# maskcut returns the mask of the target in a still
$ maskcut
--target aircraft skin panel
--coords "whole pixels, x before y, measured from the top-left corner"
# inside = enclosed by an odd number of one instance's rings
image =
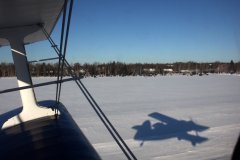
[[[94,160],[100,160],[101,158],[75,122],[64,106],[60,103],[58,108],[61,114],[57,117],[53,116],[48,116],[36,119],[26,122],[20,124],[6,129],[0,130],[0,156],[2,160],[24,159],[25,160],[38,160],[55,159],[62,160],[60,159],[78,160],[82,159],[87,160],[87,159]],[[42,103],[48,104],[49,106],[55,104],[55,101],[43,101]],[[9,114],[10,112],[6,113]]]
[[[51,33],[58,19],[62,9],[63,8],[64,0],[0,0],[0,30],[9,28],[20,27],[35,25],[39,24],[43,24],[45,28],[48,33]],[[41,30],[38,31],[25,37],[24,41],[24,45],[25,44],[31,43],[47,39],[46,38],[44,34],[43,34]],[[9,45],[9,42],[4,39],[4,37],[0,37],[0,45]]]

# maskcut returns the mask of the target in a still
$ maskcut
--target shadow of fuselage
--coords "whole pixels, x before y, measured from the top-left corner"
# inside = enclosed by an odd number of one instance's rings
[[[194,146],[199,143],[201,143],[208,140],[208,138],[199,136],[198,132],[201,132],[208,129],[209,127],[198,124],[192,121],[192,120],[188,121],[182,120],[178,120],[176,119],[160,113],[155,112],[148,115],[151,117],[158,120],[159,122],[152,124],[151,124],[150,120],[147,120],[142,123],[142,125],[138,125],[131,127],[137,131],[133,139],[142,141],[141,146],[142,146],[144,141],[164,140],[165,139],[176,138],[179,140],[185,140],[190,142]],[[195,134],[190,134],[191,131],[195,131]]]

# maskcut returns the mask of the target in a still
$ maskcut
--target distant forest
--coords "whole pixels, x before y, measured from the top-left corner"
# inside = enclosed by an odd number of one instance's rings
[[[147,76],[162,75],[171,74],[202,75],[210,73],[232,73],[230,74],[236,73],[240,74],[240,62],[235,63],[232,61],[228,63],[218,62],[209,63],[185,62],[166,63],[166,64],[157,63],[153,64],[147,63],[141,64],[143,63],[125,64],[127,63],[117,62],[113,61],[108,63],[97,63],[89,64],[87,63],[83,64],[77,63],[71,64],[72,70],[78,76],[134,76],[140,75],[141,76]],[[58,72],[58,63],[29,63],[29,69],[32,76],[57,76]],[[13,63],[0,63],[0,77],[10,77],[15,76],[15,68]],[[71,68],[64,67],[63,76],[70,76]]]

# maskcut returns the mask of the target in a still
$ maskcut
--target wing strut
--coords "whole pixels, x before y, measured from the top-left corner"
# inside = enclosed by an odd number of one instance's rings
[[[92,107],[109,132],[123,152],[127,158],[127,159],[132,160],[137,160],[137,159],[126,143],[124,141],[118,132],[110,121],[105,114],[91,95],[80,79],[77,76],[68,62],[65,57],[66,53],[69,29],[71,16],[73,0],[70,0],[70,3],[68,16],[67,27],[65,36],[64,35],[66,8],[67,6],[65,1],[63,16],[62,27],[60,50],[57,46],[52,39],[43,26],[41,26],[43,32],[52,46],[59,57],[59,63],[58,82],[61,82],[57,86],[56,102],[59,103],[61,90],[61,85],[63,73],[63,67],[65,66],[69,68],[70,68],[70,73],[71,75],[89,103]],[[65,37],[65,42],[64,46],[61,45],[63,45],[63,37]],[[63,54],[62,52],[62,48],[63,46],[64,47]]]
[[[66,31],[65,33],[65,29],[66,14],[67,10],[67,0],[65,0],[64,5],[63,11],[62,28],[61,34],[60,49],[60,53],[58,67],[58,72],[57,81],[62,81],[63,77],[63,70],[64,64],[66,53],[67,46],[68,42],[68,38],[70,25],[72,12],[73,2],[73,0],[70,0],[70,4],[68,12],[67,26]],[[56,106],[58,107],[60,99],[61,93],[61,89],[62,83],[57,83],[56,94]],[[63,41],[64,37],[66,39]],[[63,47],[63,43],[64,41],[64,45]]]

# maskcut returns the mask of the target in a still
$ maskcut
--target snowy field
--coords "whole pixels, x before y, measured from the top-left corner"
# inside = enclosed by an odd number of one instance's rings
[[[232,75],[187,76],[173,75],[175,76],[139,77],[116,77],[86,78],[82,80],[99,105],[110,119],[125,141],[135,154],[137,158],[145,160],[152,159],[170,160],[174,159],[183,160],[210,160],[214,159],[221,160],[229,160],[238,137],[240,130],[240,76]],[[67,82],[63,84],[63,91],[61,95],[61,101],[66,107],[82,130],[103,159],[114,160],[126,159],[121,151],[92,109],[74,82]],[[18,92],[14,92],[0,95],[0,115],[21,106],[20,96]],[[55,93],[56,85],[35,88],[35,90],[38,101],[55,99]],[[15,78],[0,78],[0,90],[18,86]],[[38,83],[57,79],[55,78],[33,78],[33,83]]]

